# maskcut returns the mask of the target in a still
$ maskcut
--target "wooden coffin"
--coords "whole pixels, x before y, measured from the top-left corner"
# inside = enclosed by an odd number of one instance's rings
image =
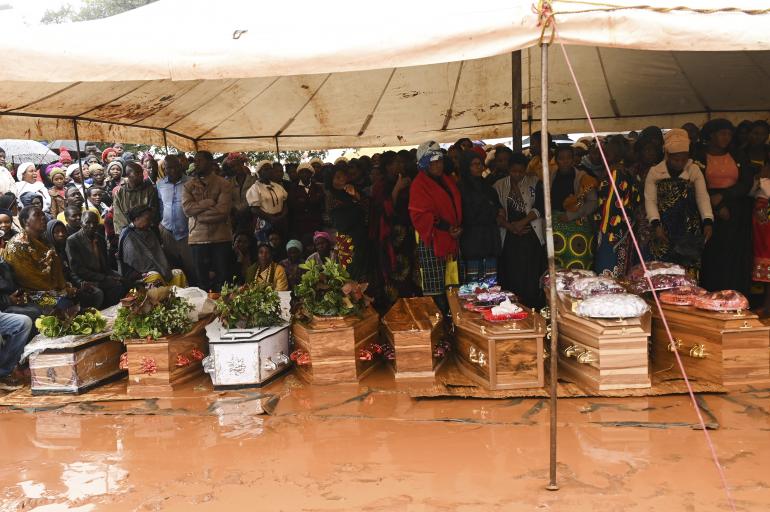
[[[372,371],[379,361],[378,359],[364,360],[358,357],[359,352],[378,340],[379,316],[372,307],[366,309],[361,317],[353,315],[346,317],[337,317],[331,318],[315,317],[310,323],[294,322],[292,328],[294,347],[291,358],[295,361],[298,375],[308,383],[321,384],[348,382],[356,382]]]
[[[463,309],[456,289],[451,289],[447,294],[454,325],[454,336],[458,366],[462,373],[475,382],[489,390],[496,390],[543,387],[544,383],[543,358],[544,354],[543,342],[545,334],[545,321],[537,312],[525,308],[530,315],[524,320],[495,323],[486,321],[481,314]]]
[[[559,375],[589,390],[596,391],[651,387],[648,347],[651,328],[650,312],[639,318],[618,320],[583,318],[574,313],[574,307],[578,304],[565,295],[559,298],[558,317],[558,341]]]
[[[129,374],[129,393],[161,393],[173,390],[174,386],[187,382],[203,374],[202,360],[208,354],[209,348],[205,328],[211,319],[206,319],[196,322],[190,332],[180,335],[175,335],[148,342],[142,339],[130,339],[125,341],[127,350],[125,364]]]
[[[204,361],[204,371],[210,375],[215,389],[222,389],[261,386],[283,373],[291,367],[289,344],[289,324],[272,327],[248,329],[225,329],[217,319],[207,326],[206,330],[209,341],[210,355]]]
[[[395,375],[396,379],[434,378],[436,372],[446,358],[436,355],[436,349],[442,339],[444,333],[441,314],[432,298],[428,297],[399,299],[382,319],[383,327],[383,339],[388,341],[395,349]]]
[[[31,376],[31,391],[33,395],[50,394],[77,394],[125,376],[126,372],[119,367],[121,355],[126,351],[120,341],[110,339],[111,332],[107,332],[83,337],[70,348],[51,348],[30,356],[29,361]]]
[[[694,307],[665,305],[663,307],[670,330],[689,378],[725,385],[765,384],[770,382],[770,327],[761,322],[757,316],[749,311],[724,313],[700,310]],[[653,305],[652,338],[652,360],[654,373],[672,370],[678,373],[678,366],[670,346],[670,342],[656,306]]]

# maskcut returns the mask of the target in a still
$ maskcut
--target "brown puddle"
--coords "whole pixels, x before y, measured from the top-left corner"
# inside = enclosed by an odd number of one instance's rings
[[[182,510],[329,511],[507,511],[511,510],[584,511],[682,511],[727,510],[723,492],[688,397],[674,396],[559,400],[559,492],[544,491],[548,468],[548,402],[544,399],[413,399],[386,377],[368,380],[366,385],[305,386],[290,376],[264,389],[214,392],[201,379],[165,398],[105,402],[87,401],[34,412],[0,408],[0,511]],[[770,393],[765,390],[699,396],[739,510],[767,510],[770,503]]]

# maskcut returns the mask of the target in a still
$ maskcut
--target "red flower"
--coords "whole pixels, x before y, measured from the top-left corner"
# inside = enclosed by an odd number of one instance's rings
[[[205,354],[199,350],[195,348],[191,350],[190,355],[194,360],[201,361],[205,356]]]

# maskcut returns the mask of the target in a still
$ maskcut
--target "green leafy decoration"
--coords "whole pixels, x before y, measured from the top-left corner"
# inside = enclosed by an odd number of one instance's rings
[[[313,259],[299,266],[305,272],[294,291],[295,296],[301,301],[300,317],[308,319],[314,316],[347,316],[353,314],[361,314],[371,300],[364,295],[367,285],[352,281],[346,269],[337,263],[327,258],[322,265],[317,264]]]
[[[120,307],[114,324],[112,338],[122,341],[129,339],[144,339],[148,338],[156,340],[168,335],[181,334],[188,332],[192,327],[193,323],[189,315],[193,307],[187,300],[177,297],[174,293],[170,293],[148,310],[144,309],[139,310],[131,307]]]
[[[37,318],[35,324],[38,330],[45,336],[52,338],[56,338],[69,335],[89,335],[102,332],[106,329],[107,324],[106,319],[102,316],[100,312],[93,308],[88,308],[71,318],[67,318],[63,319],[57,316],[51,315],[44,315]]]
[[[284,321],[281,316],[281,303],[278,293],[263,283],[251,283],[243,286],[227,285],[223,286],[220,297],[215,303],[217,314],[223,325],[228,329],[237,328],[248,329],[262,327],[270,327],[282,324]]]

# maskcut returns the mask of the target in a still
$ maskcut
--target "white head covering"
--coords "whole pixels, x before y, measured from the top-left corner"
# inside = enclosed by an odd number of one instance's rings
[[[272,168],[273,162],[274,161],[268,160],[262,160],[257,163],[256,168],[257,173],[259,173],[264,166],[271,166]]]
[[[26,171],[31,167],[33,168],[35,167],[33,163],[31,162],[25,162],[21,164],[20,164],[18,168],[17,169],[17,179],[19,182],[23,181],[23,176]]]
[[[312,157],[314,158],[310,159],[309,164],[313,164],[316,163],[320,165],[323,165],[323,160],[319,157]]]
[[[67,178],[71,178],[72,173],[80,168],[79,164],[75,163],[68,166],[66,170],[65,174]]]
[[[306,169],[310,171],[310,172],[314,174],[315,173],[315,169],[311,164],[310,162],[302,162],[297,168],[297,172],[302,171],[300,170]]]
[[[348,163],[348,159],[346,157],[340,156],[334,162],[335,165],[337,165],[340,163]]]

